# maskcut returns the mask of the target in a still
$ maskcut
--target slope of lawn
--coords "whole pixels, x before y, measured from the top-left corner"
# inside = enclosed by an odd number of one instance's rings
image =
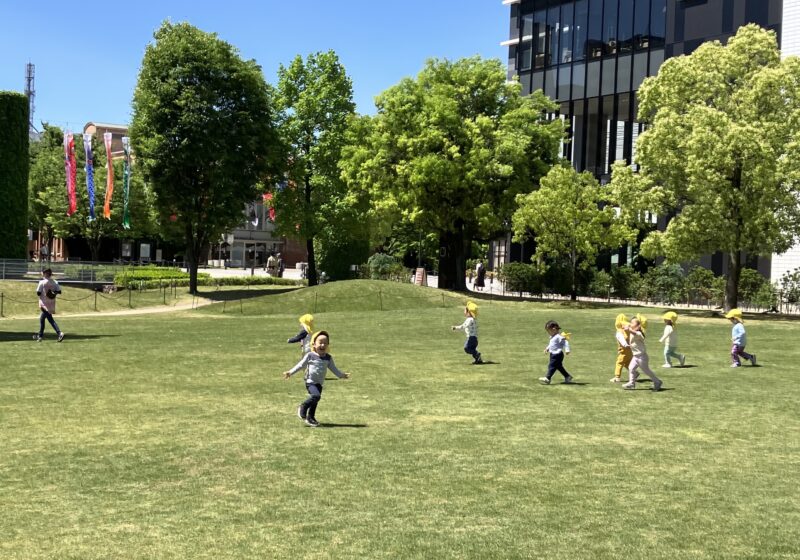
[[[60,317],[66,341],[31,342],[32,319],[0,320],[0,449],[1,559],[199,558],[342,558],[637,559],[797,558],[800,535],[800,447],[799,322],[746,316],[750,351],[757,352],[760,366],[729,369],[729,322],[706,314],[682,314],[678,326],[680,347],[688,356],[687,368],[661,369],[658,312],[649,308],[651,361],[668,389],[656,394],[643,382],[632,392],[610,383],[615,356],[613,321],[618,309],[576,308],[568,305],[481,301],[479,348],[488,364],[474,367],[462,349],[465,336],[448,328],[462,321],[463,296],[408,286],[364,281],[241,300],[235,314],[216,305],[194,311],[120,317]],[[285,382],[280,375],[299,358],[299,346],[285,343],[298,329],[297,315],[307,311],[316,291],[316,327],[329,330],[336,364],[353,377],[343,382],[329,375],[317,415],[321,428],[307,428],[294,414],[305,393],[300,374]],[[546,367],[544,322],[553,318],[572,334],[572,353],[565,362],[578,384],[537,384]]]

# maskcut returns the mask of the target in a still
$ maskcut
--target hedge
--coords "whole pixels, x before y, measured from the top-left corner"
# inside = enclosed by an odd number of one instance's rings
[[[17,92],[0,91],[0,201],[0,258],[19,259],[27,259],[27,252],[29,158],[29,106],[27,97]]]

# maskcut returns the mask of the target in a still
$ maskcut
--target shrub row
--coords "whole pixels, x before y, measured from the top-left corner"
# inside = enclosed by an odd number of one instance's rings
[[[201,276],[199,272],[198,277],[198,286],[208,287],[225,286],[248,286],[267,285],[296,286],[305,285],[306,281],[302,280],[259,276],[245,277],[235,277],[213,278],[206,274]],[[152,279],[148,280],[138,279],[129,279],[124,283],[114,282],[119,287],[134,290],[142,290],[169,287],[188,287],[190,283],[188,275],[184,278],[160,279]]]

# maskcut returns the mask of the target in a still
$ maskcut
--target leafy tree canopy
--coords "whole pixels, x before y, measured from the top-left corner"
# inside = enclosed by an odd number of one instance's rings
[[[667,60],[657,76],[646,79],[639,91],[639,120],[651,124],[639,138],[635,160],[639,167],[638,174],[619,163],[614,166],[612,184],[614,197],[629,221],[641,220],[647,211],[672,217],[665,231],[651,233],[641,245],[644,256],[663,255],[674,261],[686,261],[718,250],[727,253],[730,262],[725,307],[736,307],[742,252],[762,256],[787,251],[800,232],[800,59],[790,57],[781,62],[775,33],[750,24],[741,28],[725,47],[718,42],[703,43],[692,55]]]

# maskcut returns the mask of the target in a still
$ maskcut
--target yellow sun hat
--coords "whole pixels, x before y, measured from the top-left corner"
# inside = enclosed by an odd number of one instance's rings
[[[315,342],[318,337],[323,335],[327,337],[330,343],[330,336],[328,332],[324,330],[320,330],[312,334],[311,339],[311,350],[315,352],[314,348]]]
[[[647,320],[646,316],[637,313],[636,318],[639,320],[641,328],[641,329],[644,333],[647,329],[648,320]]]
[[[629,320],[627,316],[622,313],[617,315],[615,322],[615,328],[618,330],[622,329],[628,324]]]
[[[466,304],[466,309],[469,314],[474,318],[478,317],[477,316],[478,311],[478,307],[474,302],[470,301],[469,300]]]
[[[665,312],[662,316],[662,319],[671,321],[674,326],[678,320],[678,316],[676,312],[672,311],[667,311],[669,312]]]
[[[313,323],[314,319],[313,315],[309,314],[303,314],[299,319],[300,324],[304,327],[307,332],[311,333],[313,330]]]
[[[742,321],[742,312],[741,310],[737,308],[733,308],[726,313],[725,318],[728,319],[735,318],[739,320],[740,321]]]

